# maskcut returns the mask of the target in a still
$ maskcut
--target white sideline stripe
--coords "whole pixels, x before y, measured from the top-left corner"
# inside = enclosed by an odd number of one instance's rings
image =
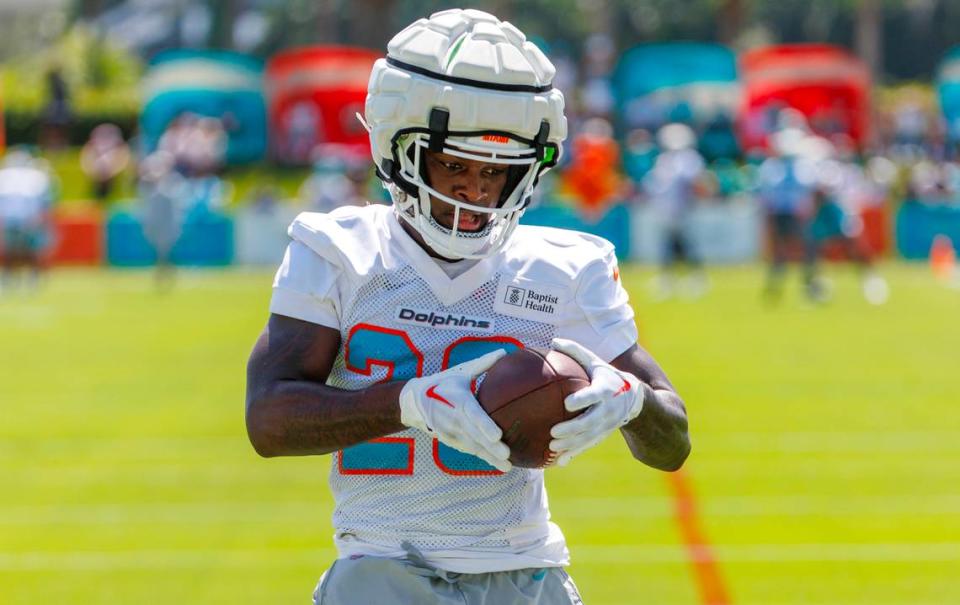
[[[0,506],[0,526],[32,525],[157,523],[210,524],[249,522],[269,522],[288,523],[292,519],[327,519],[330,513],[330,502],[268,502],[245,503],[156,503],[65,504],[36,506]],[[840,516],[873,517],[891,515],[907,515],[914,517],[925,515],[960,515],[960,494],[933,496],[890,496],[848,497],[837,494],[826,494],[819,496],[779,496],[709,497],[701,499],[699,506],[704,517],[764,517]],[[669,497],[621,497],[555,499],[553,512],[581,520],[592,518],[661,518],[674,516],[674,503]]]
[[[169,503],[86,505],[25,506],[0,508],[0,525],[86,524],[158,523],[162,522],[173,523],[205,524],[249,522],[273,522],[288,523],[295,519],[321,518],[325,523],[332,511],[332,506],[321,503],[287,503],[264,502],[247,504],[229,503]]]
[[[960,430],[923,430],[917,431],[857,430],[853,431],[800,431],[780,432],[758,431],[718,432],[703,438],[703,442],[712,450],[722,449],[753,452],[758,450],[773,449],[784,451],[807,451],[822,452],[822,448],[835,448],[875,452],[890,449],[930,449],[960,451]],[[16,448],[27,442],[36,451],[70,449],[78,444],[98,443],[100,449],[109,449],[122,445],[127,449],[133,447],[169,452],[172,443],[182,447],[218,445],[226,448],[247,450],[248,446],[244,438],[233,435],[188,435],[165,437],[138,437],[102,435],[45,437],[41,445],[36,442],[33,435],[0,437],[0,447]]]
[[[336,557],[335,551],[318,549],[250,550],[208,550],[72,551],[46,552],[0,553],[0,569],[5,571],[22,570],[26,571],[51,570],[97,571],[136,570],[164,568],[181,569],[214,568],[290,568],[292,558],[303,563],[326,565]]]
[[[719,434],[705,438],[706,447],[711,451],[739,452],[775,451],[795,453],[861,452],[866,453],[912,451],[960,452],[960,431],[931,430],[927,431],[818,431],[772,432],[749,431]]]
[[[803,562],[945,562],[960,561],[960,542],[934,544],[928,543],[893,543],[859,544],[835,543],[793,544],[714,545],[694,553],[694,558],[711,558],[720,562],[763,562],[780,563]],[[579,563],[644,561],[657,562],[690,561],[691,554],[682,547],[638,545],[634,546],[622,545],[613,546],[579,545],[574,544],[569,547]]]
[[[0,553],[0,570],[4,571],[128,570],[167,568],[177,569],[275,567],[289,568],[292,560],[306,564],[326,564],[335,554],[329,549],[302,548],[298,549],[247,549],[85,551]],[[865,544],[781,544],[717,546],[713,549],[714,557],[722,563],[880,562],[960,562],[960,542],[937,544],[902,543]],[[616,563],[687,563],[690,559],[689,551],[680,546],[627,545],[607,546],[582,544],[572,546],[575,564],[582,566]]]
[[[850,496],[840,493],[829,494],[796,496],[792,495],[717,497],[705,495],[698,499],[697,505],[703,517],[810,516],[861,516],[865,517],[900,514],[909,515],[913,517],[921,515],[960,514],[960,494],[887,496]],[[621,514],[626,517],[674,515],[674,500],[665,496],[661,498],[620,496],[616,497],[567,499],[555,498],[552,507],[553,512],[580,517],[589,516],[608,516]]]

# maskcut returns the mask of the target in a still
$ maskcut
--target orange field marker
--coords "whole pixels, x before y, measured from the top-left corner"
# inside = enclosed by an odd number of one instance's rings
[[[675,513],[679,527],[693,567],[702,605],[729,605],[731,600],[714,553],[701,526],[692,487],[683,470],[667,474],[668,481],[674,497]]]
[[[951,239],[947,235],[940,234],[935,237],[931,246],[929,258],[930,266],[935,277],[943,281],[947,281],[953,278],[956,272],[956,253]]]

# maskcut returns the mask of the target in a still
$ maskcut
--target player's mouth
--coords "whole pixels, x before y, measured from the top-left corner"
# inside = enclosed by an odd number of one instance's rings
[[[484,215],[462,210],[459,217],[458,228],[461,231],[470,232],[479,231],[484,227],[488,217]]]
[[[477,232],[482,230],[486,225],[489,220],[489,215],[462,210],[461,209],[457,223],[458,232]],[[448,229],[452,229],[455,218],[455,214],[452,212],[442,216],[438,221]]]

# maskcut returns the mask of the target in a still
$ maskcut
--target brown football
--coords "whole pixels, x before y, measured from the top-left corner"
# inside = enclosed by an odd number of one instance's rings
[[[553,350],[544,351],[526,348],[503,357],[486,372],[477,394],[479,403],[503,431],[503,441],[511,450],[510,460],[516,467],[541,468],[552,462],[553,453],[549,448],[551,427],[583,412],[569,413],[564,406],[565,397],[589,385],[589,378],[584,369],[575,360],[564,354]]]

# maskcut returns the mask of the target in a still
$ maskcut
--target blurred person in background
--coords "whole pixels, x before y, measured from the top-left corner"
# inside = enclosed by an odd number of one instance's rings
[[[958,191],[955,187],[956,183],[951,179],[951,170],[945,165],[929,160],[921,160],[908,169],[907,195],[908,201],[914,201],[928,205],[948,205],[953,204]]]
[[[93,197],[102,205],[106,203],[116,181],[130,163],[130,148],[124,140],[120,128],[113,124],[106,123],[99,125],[92,130],[89,139],[82,148],[80,156],[81,168],[91,181]]]
[[[770,263],[763,294],[770,303],[780,300],[788,261],[794,255],[803,255],[804,262],[803,280],[807,296],[813,300],[822,300],[824,293],[823,284],[818,281],[812,259],[804,254],[806,225],[814,210],[814,195],[817,182],[816,163],[802,156],[803,144],[808,132],[794,125],[782,128],[770,135],[771,155],[761,165],[757,174],[758,195],[765,210],[771,247]]]
[[[228,192],[228,185],[219,175],[225,163],[228,139],[221,119],[201,116],[190,112],[184,112],[172,120],[158,142],[157,151],[163,152],[167,158],[172,159],[174,171],[182,177],[181,183],[186,210],[190,212],[202,212],[224,206]]]
[[[792,107],[781,106],[772,114],[774,122],[774,132],[799,130],[806,135],[812,134],[807,118],[804,113],[797,109]]]
[[[593,33],[584,41],[581,67],[582,81],[578,89],[579,97],[579,109],[584,119],[597,118],[610,119],[615,103],[611,80],[611,73],[617,57],[614,41],[609,33]],[[577,118],[572,120],[572,131],[580,130]]]
[[[69,137],[69,129],[72,119],[72,110],[69,89],[61,67],[54,64],[46,73],[47,101],[41,116],[41,143],[44,147],[52,149],[59,149],[67,145]]]
[[[183,220],[183,205],[186,189],[184,179],[175,169],[175,159],[166,151],[156,151],[148,156],[140,163],[138,193],[139,197],[141,220],[146,238],[154,250],[156,258],[155,282],[159,291],[163,292],[172,287],[175,277],[175,271],[172,259],[172,252],[181,232]]]
[[[812,114],[809,121],[813,130],[831,141],[838,137],[843,137],[852,130],[849,118],[849,110],[845,103],[837,99],[833,99],[830,105],[821,107]]]
[[[210,117],[198,117],[186,137],[185,159],[188,170],[188,175],[192,178],[206,178],[218,175],[225,164],[227,142],[227,135],[221,119]]]
[[[250,206],[256,214],[269,215],[275,213],[279,205],[281,197],[281,191],[274,185],[261,185],[255,189],[251,197]]]
[[[591,221],[596,221],[603,217],[611,205],[626,200],[631,185],[621,172],[620,148],[613,136],[613,128],[609,121],[603,118],[594,117],[585,121],[572,143],[571,159],[561,175],[562,190],[576,200],[579,210]]]
[[[283,142],[283,148],[279,150],[280,159],[287,163],[295,165],[303,165],[309,163],[313,155],[315,147],[323,140],[323,122],[319,111],[315,104],[309,100],[301,100],[294,104],[283,116],[283,122],[281,126],[286,132],[285,136],[278,139]]]
[[[165,153],[173,162],[173,169],[185,176],[190,176],[192,171],[190,147],[193,143],[193,134],[199,117],[190,112],[183,112],[170,121],[157,143],[157,150]]]
[[[199,117],[190,132],[186,158],[189,172],[186,181],[189,188],[189,196],[191,200],[189,211],[203,213],[221,208],[225,206],[232,191],[230,183],[221,178],[220,174],[225,164],[227,144],[227,135],[221,119],[209,117]]]
[[[877,305],[885,303],[889,297],[889,287],[885,279],[877,273],[870,252],[862,238],[863,223],[857,216],[847,213],[841,204],[837,202],[833,192],[828,188],[819,186],[814,189],[814,213],[807,230],[805,241],[805,264],[819,282],[818,289],[810,294],[812,299],[822,303],[829,298],[830,290],[826,281],[817,275],[817,265],[823,250],[829,244],[835,242],[841,247],[843,254],[860,268],[862,279],[862,289],[864,297],[869,303]]]
[[[855,263],[860,268],[863,295],[870,304],[883,304],[889,298],[889,288],[886,282],[875,270],[871,252],[864,237],[861,212],[868,199],[877,194],[873,183],[868,180],[868,175],[857,162],[853,142],[843,137],[835,137],[835,144],[820,136],[807,136],[802,143],[804,156],[814,163],[817,180],[814,188],[812,217],[806,228],[805,241],[805,263],[817,274],[816,267],[825,246],[832,244],[838,246],[847,259]],[[827,283],[822,277],[817,277],[823,285],[817,293],[821,300],[825,300],[829,294]]]
[[[910,158],[920,158],[928,155],[926,147],[929,125],[929,120],[926,112],[921,104],[916,101],[908,101],[898,105],[894,110],[893,120],[894,136],[894,153],[897,157]]]
[[[644,128],[634,128],[627,133],[622,151],[624,169],[628,177],[635,183],[640,183],[647,174],[653,167],[659,152],[650,131]]]
[[[366,189],[370,171],[369,159],[339,144],[325,144],[316,147],[314,151],[315,158],[312,172],[303,183],[298,192],[298,197],[310,211],[321,212],[329,212],[341,206],[361,206],[369,203]]]
[[[0,290],[6,291],[15,288],[22,269],[26,273],[28,286],[34,288],[38,285],[44,262],[44,257],[52,243],[52,226],[51,209],[54,199],[54,183],[43,162],[34,158],[28,151],[16,148],[9,150],[0,165],[0,253],[2,257],[3,271]]]
[[[660,256],[660,273],[656,280],[656,296],[663,300],[673,295],[675,288],[675,273],[683,264],[691,271],[683,288],[685,294],[693,298],[701,296],[707,291],[708,284],[701,257],[696,249],[690,233],[689,217],[697,200],[706,197],[712,193],[703,158],[696,149],[696,134],[688,125],[680,123],[671,123],[662,127],[657,133],[657,140],[660,150],[653,167],[643,180],[643,192],[662,226],[662,246]]]
[[[746,163],[740,166],[734,158],[720,158],[709,164],[707,169],[716,190],[714,195],[720,200],[728,200],[739,196],[751,188],[754,179],[756,167]]]
[[[708,120],[698,138],[698,149],[706,161],[710,163],[720,160],[731,160],[740,156],[740,149],[736,136],[732,119],[725,114],[719,113]]]

